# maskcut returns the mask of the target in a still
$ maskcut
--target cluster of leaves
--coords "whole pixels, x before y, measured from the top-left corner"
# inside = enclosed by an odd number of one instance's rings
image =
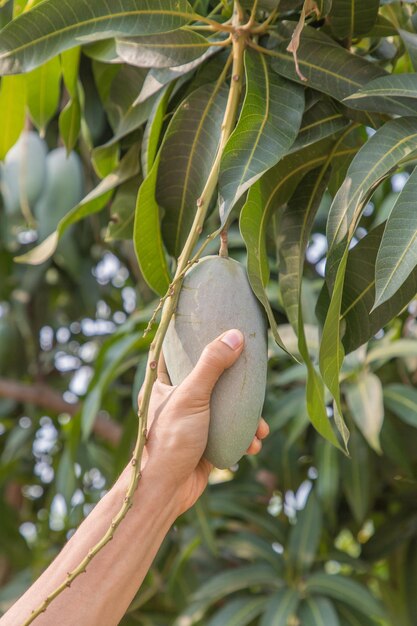
[[[413,375],[417,352],[412,308],[406,308],[417,291],[416,200],[417,120],[417,18],[414,2],[250,0],[233,4],[246,28],[245,73],[239,117],[221,156],[216,207],[206,221],[202,239],[219,228],[228,228],[232,253],[245,262],[253,290],[265,308],[273,338],[265,413],[274,431],[260,459],[251,465],[244,461],[236,472],[220,476],[205,498],[169,538],[124,623],[179,624],[321,624],[332,625],[391,624],[411,626],[417,618],[410,581],[416,573],[417,554],[415,429],[417,425],[417,397]],[[0,116],[6,130],[0,136],[0,158],[4,158],[30,120],[53,149],[60,142],[83,157],[89,193],[63,216],[43,241],[35,241],[42,227],[29,229],[25,212],[12,220],[0,211],[2,276],[8,277],[0,286],[4,343],[0,347],[0,374],[68,389],[69,379],[56,380],[58,346],[41,349],[45,329],[69,329],[69,349],[81,365],[85,338],[71,337],[72,329],[107,306],[107,316],[122,312],[123,287],[136,282],[139,307],[100,347],[85,403],[55,425],[59,431],[47,456],[57,478],[50,488],[31,475],[39,461],[32,437],[50,424],[31,404],[23,406],[35,416],[30,427],[14,424],[22,414],[22,390],[0,408],[4,419],[1,478],[3,486],[42,484],[41,496],[27,489],[19,520],[36,524],[38,534],[29,551],[17,532],[12,546],[3,541],[10,581],[2,600],[7,601],[28,579],[11,576],[29,563],[37,569],[82,517],[84,504],[95,501],[103,484],[94,489],[91,465],[111,481],[126,461],[136,425],[131,399],[143,378],[145,352],[152,336],[141,337],[152,310],[149,288],[163,297],[193,221],[196,204],[216,159],[231,77],[232,1],[120,0],[114,7],[105,2],[7,1],[0,3]],[[102,285],[98,268],[109,245],[128,274],[119,283]],[[122,422],[122,444],[111,441],[101,443],[97,415],[102,408]],[[52,539],[48,534],[57,494],[62,494],[70,511]],[[69,232],[77,250],[66,260],[63,245]],[[4,518],[12,528],[17,514],[6,504]],[[352,461],[336,450],[348,446]],[[132,240],[141,272],[132,260]],[[13,364],[10,353],[22,356]],[[25,353],[16,347],[25,340]]]

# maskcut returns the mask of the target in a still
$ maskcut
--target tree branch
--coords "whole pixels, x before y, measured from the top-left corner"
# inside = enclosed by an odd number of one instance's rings
[[[15,380],[4,378],[0,378],[0,398],[7,398],[18,402],[32,404],[38,407],[57,414],[64,413],[74,416],[80,409],[80,403],[71,404],[66,401],[59,392],[46,385],[41,383],[32,385],[21,383]],[[97,436],[114,445],[118,444],[120,440],[122,432],[121,426],[115,422],[98,414],[94,422],[93,431]]]

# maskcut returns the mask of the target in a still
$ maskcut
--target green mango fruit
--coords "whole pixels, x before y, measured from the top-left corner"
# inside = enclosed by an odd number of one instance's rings
[[[244,351],[236,363],[223,373],[215,387],[211,399],[211,410],[208,443],[204,455],[215,467],[224,468],[234,465],[243,455],[254,437],[262,410],[265,395],[267,368],[267,331],[264,313],[250,286],[244,267],[235,260],[218,256],[209,256],[202,259],[186,274],[180,294],[177,309],[170,323],[163,345],[163,352],[172,384],[179,385],[195,366],[205,346],[225,331],[232,328],[240,329],[245,339]]]
[[[65,148],[61,147],[51,151],[46,157],[46,182],[44,190],[34,209],[34,213],[38,223],[39,240],[41,241],[55,230],[60,220],[75,206],[80,202],[84,193],[84,176],[81,161],[77,153],[71,152],[68,156]]]
[[[34,131],[24,131],[15,145],[11,148],[6,156],[1,172],[1,191],[6,212],[11,215],[21,212],[21,205],[26,204],[32,209],[43,191],[45,183],[47,146],[44,140]]]

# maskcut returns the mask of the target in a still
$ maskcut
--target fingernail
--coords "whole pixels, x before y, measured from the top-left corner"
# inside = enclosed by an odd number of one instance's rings
[[[243,341],[243,335],[239,330],[233,329],[226,332],[221,339],[222,342],[229,346],[232,350],[236,350],[242,345]]]

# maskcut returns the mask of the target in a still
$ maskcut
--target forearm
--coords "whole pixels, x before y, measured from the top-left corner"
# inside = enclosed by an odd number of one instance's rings
[[[34,621],[35,626],[75,626],[90,626],[96,624],[111,626],[118,624],[142,582],[165,536],[176,517],[178,511],[172,491],[167,484],[165,488],[160,476],[156,479],[145,468],[130,511],[113,538],[88,566],[87,571],[74,580],[71,587],[55,599],[45,612]],[[0,621],[1,626],[20,626],[30,614],[65,578],[68,572],[73,570],[85,556],[90,548],[103,536],[122,503],[128,480],[128,472],[124,472],[116,484],[90,514],[51,565]]]

